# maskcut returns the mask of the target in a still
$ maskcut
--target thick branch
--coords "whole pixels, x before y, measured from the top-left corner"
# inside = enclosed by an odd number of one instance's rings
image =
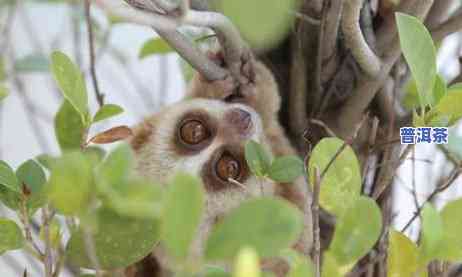
[[[156,29],[156,32],[166,41],[175,48],[179,55],[185,59],[189,63],[199,72],[200,72],[210,80],[222,80],[228,75],[228,71],[212,62],[208,57],[201,52],[189,39],[182,34],[176,30],[172,32],[173,31],[164,31],[160,29]]]
[[[322,52],[322,63],[324,67],[328,69],[328,72],[335,72],[331,68],[335,66],[336,68],[336,59],[334,58],[337,52],[338,38],[339,29],[343,8],[343,4],[344,0],[338,1],[331,1],[325,15],[326,19],[322,19],[325,21],[322,32],[323,32],[322,45],[323,45]],[[326,74],[329,76],[323,76],[323,81],[331,78],[331,74]],[[326,70],[322,73],[325,74]]]
[[[204,75],[207,79],[212,80],[222,79],[226,76],[225,71],[208,59],[205,55],[200,53],[198,49],[194,47],[192,43],[175,30],[182,25],[190,25],[200,27],[208,27],[215,31],[223,49],[225,59],[232,74],[239,79],[240,75],[241,59],[247,48],[238,31],[228,18],[221,14],[215,12],[190,10],[186,4],[182,6],[185,9],[180,16],[176,17],[158,13],[153,10],[139,10],[149,2],[153,3],[148,0],[132,0],[126,1],[131,5],[139,9],[131,9],[126,6],[122,6],[110,0],[96,0],[99,6],[108,11],[131,22],[153,27],[176,49],[181,49],[183,57]],[[203,3],[196,1],[192,5],[204,8]],[[160,7],[158,0],[153,2]],[[211,69],[209,70],[201,71],[205,69]],[[183,1],[180,3],[187,3]]]
[[[455,12],[453,16],[431,31],[432,36],[435,41],[440,41],[448,35],[459,31],[462,30],[462,7]]]
[[[428,15],[425,23],[428,28],[432,29],[436,27],[441,23],[447,19],[451,10],[451,7],[459,0],[437,0],[430,11]]]
[[[356,123],[360,121],[363,113],[367,108],[379,90],[383,85],[387,79],[391,69],[400,56],[401,55],[401,51],[398,37],[396,36],[387,55],[383,59],[383,63],[381,69],[376,78],[371,79],[367,76],[360,76],[358,83],[359,84],[354,93],[343,106],[339,114],[337,125],[338,133],[343,137],[347,137],[353,130]],[[425,18],[434,1],[432,0],[420,0],[415,2],[414,10],[411,14],[421,19]]]
[[[190,10],[184,18],[184,23],[195,26],[202,27],[207,27],[213,29],[216,33],[224,53],[225,60],[235,78],[240,76],[241,59],[244,53],[248,51],[246,43],[242,39],[238,30],[227,17],[219,13],[211,12],[196,11]]]
[[[390,45],[394,40],[397,35],[397,29],[395,19],[395,14],[391,13],[385,20],[379,28],[376,33],[377,43],[377,50],[381,53],[385,53],[389,51]],[[412,11],[415,10],[414,7],[419,4],[419,0],[408,0],[406,1],[401,1],[397,9],[397,11],[408,14],[413,14]]]
[[[350,50],[355,59],[363,70],[370,76],[376,76],[380,70],[381,62],[379,58],[371,49],[367,43],[362,33],[359,22],[361,7],[362,9],[363,0],[351,0],[345,1],[344,12],[342,18],[342,29],[345,36],[345,41],[347,46]]]

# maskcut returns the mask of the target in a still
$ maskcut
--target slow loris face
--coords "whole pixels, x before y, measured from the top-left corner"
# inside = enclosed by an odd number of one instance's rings
[[[260,116],[250,107],[245,105],[228,103],[214,99],[208,99],[192,98],[167,107],[148,119],[134,130],[135,135],[131,142],[137,156],[137,171],[142,175],[147,177],[156,183],[166,184],[170,177],[178,171],[186,172],[201,177],[206,193],[206,201],[205,214],[200,227],[199,238],[193,243],[192,254],[198,254],[212,225],[229,210],[239,205],[243,200],[261,195],[274,194],[274,184],[266,182],[258,182],[249,170],[244,157],[244,146],[247,140],[251,139],[266,145],[266,140],[263,134]],[[156,255],[161,261],[165,259],[158,248]],[[230,177],[242,185],[229,181]]]

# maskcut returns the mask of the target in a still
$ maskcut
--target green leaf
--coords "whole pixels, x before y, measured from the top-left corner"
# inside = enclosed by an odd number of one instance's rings
[[[435,84],[433,90],[433,95],[434,105],[436,105],[447,93],[447,86],[446,82],[443,77],[439,74],[436,75]]]
[[[141,49],[139,54],[139,58],[142,59],[148,56],[156,54],[165,54],[172,53],[173,51],[169,44],[162,39],[160,38],[156,38],[148,40],[144,43]]]
[[[314,148],[309,161],[310,184],[314,184],[315,168],[318,168],[320,174],[325,171],[326,167],[330,165],[323,178],[320,188],[320,203],[323,208],[337,216],[342,214],[347,208],[353,204],[360,195],[361,187],[361,180],[359,164],[353,149],[349,146],[345,145],[343,141],[337,138],[324,138]],[[342,147],[345,148],[338,154]]]
[[[27,188],[28,192],[24,194],[28,197],[26,197],[26,207],[29,215],[33,215],[36,211],[46,203],[47,199],[45,190],[43,189],[46,182],[46,178],[45,173],[42,168],[38,163],[33,160],[28,160],[20,166],[16,171],[16,176],[21,184]]]
[[[269,177],[273,180],[277,182],[291,182],[304,173],[304,168],[303,161],[299,158],[295,156],[282,156],[284,157],[279,157],[274,160],[273,161],[269,169]]]
[[[168,252],[174,257],[181,260],[187,257],[191,243],[197,234],[198,227],[201,219],[204,208],[204,193],[200,181],[196,178],[189,175],[180,173],[173,178],[168,187],[164,201],[164,209],[162,230],[163,242]]]
[[[97,231],[93,235],[93,239],[95,244],[97,257],[103,269],[116,269],[126,267],[140,260],[149,254],[157,243],[159,239],[159,221],[148,219],[143,220],[123,217],[107,209],[100,209],[96,212],[98,225]],[[67,247],[67,256],[73,264],[86,268],[92,268],[92,264],[86,254],[85,245],[82,231],[78,231],[73,233]]]
[[[365,197],[359,197],[346,211],[339,219],[338,217],[333,239],[329,247],[329,251],[333,256],[339,266],[350,269],[360,259],[369,252],[380,236],[382,225],[382,219],[380,210],[376,203],[372,199]]]
[[[125,143],[120,145],[115,149],[108,155],[98,171],[99,173],[99,188],[104,190],[104,186],[112,186],[117,184],[126,182],[134,166],[134,158],[132,150],[128,144]]]
[[[55,117],[54,123],[55,125],[55,134],[58,142],[62,151],[75,150],[80,149],[82,143],[83,135],[85,131],[85,128],[78,113],[74,108],[69,102],[65,100],[59,110]]]
[[[454,201],[447,203],[441,212],[441,217],[443,226],[444,234],[443,242],[439,252],[439,258],[448,261],[452,261],[456,262],[462,260],[462,238],[460,234],[460,230],[462,230],[462,220],[460,215],[462,212],[462,198]]]
[[[388,259],[387,266],[388,264],[388,277],[413,277],[418,268],[418,252],[417,245],[402,233],[392,230],[391,229],[389,236]]]
[[[437,257],[443,238],[443,225],[442,220],[436,209],[430,204],[426,204],[422,211],[422,223],[421,244],[419,248],[419,259],[420,265],[424,266],[428,262]]]
[[[306,258],[296,263],[290,269],[288,277],[314,277],[314,271],[313,264]]]
[[[34,53],[25,56],[15,61],[15,70],[19,72],[20,73],[26,73],[45,72],[49,71],[49,62],[48,58],[38,53]]]
[[[5,187],[0,185],[0,199],[1,203],[2,203],[9,208],[16,211],[20,209],[21,205],[21,195],[19,192],[13,191]]]
[[[247,247],[243,247],[238,253],[235,264],[233,277],[260,277],[261,275],[260,263],[259,258],[257,253],[254,249]]]
[[[83,152],[92,165],[95,166],[99,165],[103,160],[106,154],[106,151],[103,149],[99,147],[93,146],[89,146],[91,147],[86,147]]]
[[[41,154],[35,157],[35,158],[41,166],[49,170],[51,170],[53,164],[56,162],[57,158],[47,154]]]
[[[82,74],[79,69],[63,52],[56,51],[51,54],[52,65],[51,66],[54,77],[64,97],[77,111],[80,115],[84,124],[88,123],[87,116],[88,118],[88,99],[85,82]]]
[[[219,224],[215,225],[208,239],[205,249],[205,257],[213,260],[231,258],[243,247],[253,247],[261,256],[265,257],[278,255],[281,250],[290,247],[298,238],[302,229],[302,218],[299,210],[285,201],[277,199],[263,198],[259,198],[245,202],[235,209],[230,212]]]
[[[219,266],[206,265],[205,268],[203,276],[208,277],[230,277],[231,275],[231,274],[227,272],[224,268],[218,267]]]
[[[415,109],[414,111],[413,109],[413,126],[415,127],[419,127],[426,126],[426,121],[425,116],[420,116]]]
[[[46,181],[46,177],[44,172],[41,166],[37,164],[34,160],[29,160],[25,162],[17,169],[16,174],[17,178],[21,184],[25,185],[32,194],[38,193],[42,188]]]
[[[0,84],[0,101],[1,101],[6,98],[9,94],[8,90],[4,85]]]
[[[452,84],[449,88],[451,90],[461,90],[462,88],[462,82],[460,82]]]
[[[269,169],[271,162],[270,156],[264,147],[260,144],[252,140],[251,140],[246,143],[245,148],[245,155],[246,161],[252,173],[258,177],[262,177],[268,174]]]
[[[49,180],[48,195],[51,202],[57,210],[66,215],[74,215],[85,211],[89,204],[91,196],[93,176],[91,167],[89,162],[83,154],[79,152],[71,152],[63,155],[53,166]]]
[[[420,104],[422,107],[429,103],[433,103],[432,89],[434,86],[436,75],[436,50],[430,34],[423,24],[418,18],[401,13],[396,13],[396,19],[399,35],[402,52],[410,68],[412,74],[416,82],[417,89],[419,93]]]
[[[20,193],[21,191],[20,185],[14,172],[10,166],[5,162],[0,160],[0,185],[1,185],[12,191]]]
[[[158,219],[160,217],[162,204],[161,202],[162,196],[162,191],[160,186],[139,178],[133,178],[133,177],[125,183],[120,183],[116,185],[106,187],[103,193],[106,199],[104,199],[105,205],[119,214],[119,215],[129,217],[139,218],[143,219],[148,218]]]
[[[420,103],[419,94],[417,90],[417,86],[415,80],[411,79],[406,85],[405,90],[405,94],[403,100],[403,104],[408,110],[412,110],[420,107]],[[435,106],[441,99],[443,97],[447,94],[447,86],[445,81],[443,77],[437,73],[433,90],[433,95],[432,99],[426,99],[433,102],[424,102],[425,105]]]
[[[24,244],[24,238],[20,229],[17,224],[13,221],[5,218],[0,218],[0,255],[7,251],[22,248]]]
[[[93,119],[93,123],[101,121],[115,116],[124,112],[123,108],[117,105],[111,104],[106,104],[100,108],[96,114]]]
[[[326,251],[323,256],[322,277],[343,277],[350,271],[350,267],[348,267],[342,266],[337,263],[336,259],[330,251]]]
[[[251,44],[253,48],[269,48],[273,46],[285,37],[291,26],[295,17],[293,12],[299,9],[297,6],[298,1],[294,0],[287,0],[283,1],[277,0],[256,0],[252,1],[240,0],[235,0],[231,1],[219,1],[218,10],[224,13],[238,28],[246,40]],[[258,20],[255,19],[258,14]],[[261,11],[264,7],[264,12]]]
[[[462,88],[456,88],[450,88],[447,93],[440,101],[435,107],[434,110],[440,114],[444,115],[449,117],[449,126],[453,125],[456,121],[462,118],[462,105],[459,103],[462,103]]]

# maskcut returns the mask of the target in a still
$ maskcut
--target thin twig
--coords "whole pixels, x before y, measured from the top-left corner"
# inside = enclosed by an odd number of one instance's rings
[[[45,255],[40,248],[36,243],[33,238],[31,228],[29,216],[27,212],[26,202],[25,195],[21,193],[21,207],[19,215],[20,220],[23,225],[25,234],[25,238],[27,242],[28,241],[39,256],[40,261],[44,261]]]
[[[85,14],[87,29],[89,46],[90,60],[90,70],[92,78],[92,82],[98,104],[101,108],[104,104],[104,95],[100,91],[97,77],[96,73],[95,58],[95,52],[94,37],[92,25],[91,14],[90,15],[91,9],[91,0],[85,0]]]
[[[462,174],[462,167],[458,166],[453,169],[449,176],[444,183],[433,190],[432,192],[426,199],[423,203],[417,210],[411,218],[401,230],[402,234],[403,233],[410,227],[417,217],[419,217],[421,213],[423,208],[425,205],[433,200],[435,196],[444,191],[451,186],[456,179]]]
[[[307,70],[305,62],[303,50],[303,35],[302,31],[304,27],[303,23],[299,23],[291,38],[292,44],[292,49],[290,67],[290,88],[288,100],[289,102],[289,123],[291,132],[295,134],[297,139],[296,143],[299,149],[302,144],[302,138],[297,134],[305,128],[307,113],[306,97],[307,79]]]
[[[406,147],[403,152],[395,163],[391,165],[391,171],[390,169],[391,174],[384,174],[381,180],[379,180],[376,186],[372,195],[372,199],[373,198],[377,200],[388,187],[392,182],[392,181],[396,174],[396,171],[406,159],[408,155],[412,150],[415,146],[416,145],[411,144],[410,145],[406,145]]]
[[[292,11],[296,18],[298,18],[312,25],[318,26],[319,24],[320,26],[320,20],[313,18],[303,13],[296,11]]]
[[[42,226],[43,230],[45,247],[44,260],[45,273],[46,277],[53,277],[53,259],[51,250],[51,246],[50,229],[49,229],[51,218],[49,215],[48,205],[45,205],[42,209]]]
[[[84,242],[86,254],[90,261],[92,266],[95,271],[95,273],[96,277],[101,277],[103,276],[100,269],[101,269],[99,261],[96,253],[96,249],[92,233],[91,232],[86,226],[83,226]]]
[[[333,130],[328,127],[327,124],[320,120],[316,119],[310,119],[310,122],[321,127],[326,131],[329,136],[334,137],[338,137]]]
[[[345,39],[346,44],[362,69],[370,76],[375,76],[379,73],[381,66],[380,58],[375,54],[369,46],[364,37],[359,23],[360,17],[360,12],[363,4],[363,0],[349,0],[345,1],[344,12],[342,18],[342,24],[341,24]]]
[[[319,198],[321,182],[322,178],[319,171],[319,168],[315,167],[314,169],[313,200],[311,207],[313,220],[313,242],[314,246],[313,253],[313,259],[315,271],[315,277],[321,277],[320,262],[321,250],[320,241],[320,237],[319,214]]]

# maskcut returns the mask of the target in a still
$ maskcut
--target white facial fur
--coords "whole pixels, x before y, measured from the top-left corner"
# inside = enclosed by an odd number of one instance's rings
[[[172,175],[180,171],[201,177],[202,169],[217,149],[228,143],[227,138],[222,136],[215,137],[207,147],[198,153],[190,154],[179,154],[171,144],[177,134],[177,122],[182,118],[184,114],[192,110],[202,110],[218,122],[222,122],[227,112],[237,107],[251,114],[252,128],[246,139],[251,139],[260,143],[268,149],[266,139],[263,134],[260,116],[250,107],[240,104],[228,104],[217,100],[197,99],[185,100],[164,109],[146,121],[153,126],[152,132],[144,145],[136,151],[137,167],[138,173],[161,185],[167,184]],[[197,257],[202,250],[206,239],[211,228],[218,219],[247,199],[253,198],[258,196],[274,194],[275,184],[267,180],[260,181],[250,174],[243,184],[243,188],[232,184],[229,188],[217,191],[208,191],[206,195],[205,212],[199,228],[198,237],[193,243],[191,251],[192,256]],[[168,267],[169,261],[160,245],[155,249],[155,255],[159,260],[161,264]]]

